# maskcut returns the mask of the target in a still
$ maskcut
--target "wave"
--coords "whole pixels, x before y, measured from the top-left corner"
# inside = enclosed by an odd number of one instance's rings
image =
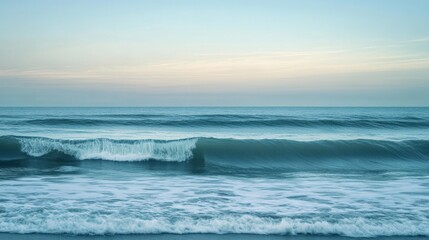
[[[361,139],[351,140],[339,140],[299,141],[271,139],[257,140],[224,139],[208,138],[196,138],[173,140],[124,140],[102,139],[74,140],[62,140],[38,137],[28,137],[2,136],[0,140],[0,160],[10,160],[26,158],[53,158],[69,157],[79,160],[86,160],[90,159],[135,162],[155,160],[161,162],[169,162],[191,164],[201,167],[206,170],[214,170],[243,169],[247,170],[258,169],[289,170],[391,170],[429,170],[429,141],[425,140],[390,141]]]
[[[48,210],[31,213],[25,217],[13,215],[0,219],[0,232],[19,233],[43,233],[93,235],[118,234],[157,234],[166,233],[181,234],[204,233],[226,234],[230,233],[239,234],[262,234],[291,235],[303,234],[316,235],[338,235],[354,237],[399,236],[429,236],[429,228],[428,219],[384,219],[356,217],[333,219],[312,218],[308,219],[260,217],[251,215],[210,217],[204,218],[180,217],[172,218],[147,218],[140,216],[129,216],[94,214],[90,211],[77,214],[70,218],[70,213],[52,212]]]
[[[20,124],[36,125],[59,126],[104,126],[109,125],[140,126],[160,126],[181,127],[185,126],[192,127],[261,127],[299,127],[303,128],[310,127],[335,127],[358,128],[424,128],[429,127],[429,120],[425,118],[412,118],[408,117],[393,119],[379,119],[375,118],[351,119],[301,119],[276,116],[267,116],[269,117],[259,116],[224,115],[208,116],[203,115],[201,116],[177,116],[173,119],[169,118],[153,116],[135,117],[137,116],[100,118],[87,118],[83,117],[75,118],[46,118],[17,121],[13,121],[13,124],[22,125]]]
[[[46,138],[37,138],[15,138],[19,143],[22,152],[34,157],[41,157],[53,152],[58,152],[75,157],[80,160],[93,159],[120,161],[137,161],[150,159],[164,161],[175,161],[179,162],[184,161],[192,157],[192,150],[195,146],[196,139],[192,139],[173,141],[141,140],[120,140],[102,139],[80,140],[57,140]]]

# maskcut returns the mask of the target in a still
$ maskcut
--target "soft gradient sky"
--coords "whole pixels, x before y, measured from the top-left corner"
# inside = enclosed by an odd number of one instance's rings
[[[112,1],[104,0],[0,0],[0,106],[166,106],[219,105],[366,106],[429,106],[429,0],[277,0],[194,0]]]

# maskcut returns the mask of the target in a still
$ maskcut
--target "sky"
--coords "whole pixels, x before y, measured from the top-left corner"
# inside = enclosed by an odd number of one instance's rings
[[[138,1],[90,0],[0,0],[0,106],[429,106],[429,0],[257,0],[144,0]]]

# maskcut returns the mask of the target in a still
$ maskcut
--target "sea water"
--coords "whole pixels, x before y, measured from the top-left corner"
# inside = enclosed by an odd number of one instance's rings
[[[429,236],[429,108],[294,108],[288,107],[266,108],[220,108],[212,107],[162,108],[0,108],[0,232],[15,233],[99,234],[172,233],[219,233],[340,235],[355,237],[394,236]]]

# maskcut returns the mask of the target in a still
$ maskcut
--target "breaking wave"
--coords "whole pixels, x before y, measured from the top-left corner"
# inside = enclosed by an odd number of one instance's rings
[[[19,138],[18,140],[22,151],[30,156],[37,157],[43,156],[55,151],[63,153],[74,157],[80,160],[93,159],[97,159],[119,161],[136,161],[154,159],[152,160],[173,161],[185,161],[192,157],[192,149],[195,147],[196,139],[190,139],[174,141],[137,140],[133,141],[125,141],[105,139],[79,140],[56,140],[45,138]]]
[[[49,158],[61,154],[79,160],[93,159],[119,161],[141,161],[156,160],[162,162],[182,162],[204,166],[208,168],[276,169],[293,170],[341,169],[346,170],[410,170],[429,169],[429,141],[424,140],[391,141],[359,139],[353,140],[331,140],[309,141],[275,140],[271,139],[257,140],[224,139],[206,138],[196,138],[173,140],[118,140],[108,139],[64,140],[36,137],[23,137],[5,136],[0,138],[1,159],[8,160],[31,157],[40,158]]]

